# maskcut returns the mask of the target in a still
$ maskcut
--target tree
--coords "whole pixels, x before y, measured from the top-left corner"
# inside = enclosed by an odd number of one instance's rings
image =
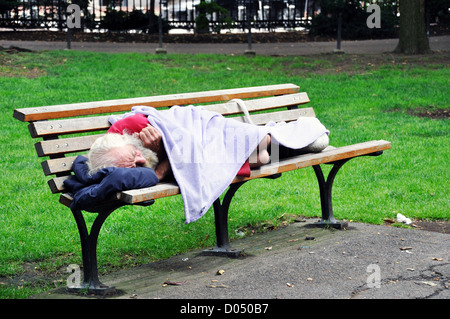
[[[210,20],[209,20],[208,16],[212,16],[213,12],[217,14],[218,18],[215,22],[213,27],[213,31],[219,33],[221,29],[226,28],[230,28],[232,22],[229,16],[229,11],[216,3],[218,2],[214,1],[206,2],[205,0],[201,0],[197,7],[199,14],[195,20],[196,28],[196,33],[209,33]]]
[[[424,54],[430,52],[429,42],[426,34],[425,17],[425,0],[403,0],[399,2],[400,19],[399,42],[394,52],[408,54]]]

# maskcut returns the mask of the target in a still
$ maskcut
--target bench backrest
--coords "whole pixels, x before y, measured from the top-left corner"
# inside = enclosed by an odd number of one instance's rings
[[[226,116],[233,116],[236,120],[245,121],[243,117],[238,115],[243,112],[236,102],[228,102],[234,98],[244,99],[254,124],[263,125],[270,121],[294,121],[300,116],[315,116],[314,111],[310,108],[299,109],[297,106],[309,102],[308,96],[304,93],[299,93],[299,87],[292,84],[277,85],[178,94],[83,103],[16,109],[13,116],[20,121],[29,122],[29,132],[33,138],[43,138],[35,146],[38,157],[49,157],[41,163],[45,175],[54,176],[48,183],[52,192],[57,193],[65,191],[63,183],[71,173],[73,160],[79,155],[83,155],[87,152],[94,141],[110,127],[108,119],[111,114],[129,112],[131,107],[137,105],[144,105],[159,108],[169,107],[175,105],[193,105],[202,104],[206,109],[220,113]]]

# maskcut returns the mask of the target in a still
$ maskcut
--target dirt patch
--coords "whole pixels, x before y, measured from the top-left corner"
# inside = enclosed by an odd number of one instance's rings
[[[30,68],[24,64],[17,61],[15,55],[22,52],[32,52],[31,50],[15,47],[4,48],[0,46],[0,77],[22,77],[33,78],[44,75],[46,72],[36,67]]]
[[[417,229],[441,233],[450,234],[450,223],[447,221],[414,221],[413,223],[416,227]]]
[[[397,108],[392,109],[387,111],[388,112],[401,112],[399,113],[405,112],[409,115],[423,118],[436,119],[449,119],[450,109],[450,108],[440,108],[430,105],[430,106],[414,108],[415,109],[408,109],[405,111],[401,109]]]
[[[415,108],[417,109],[408,110],[407,113],[414,116],[429,118],[436,119],[448,119],[450,116],[450,108],[436,108],[433,106],[427,106],[429,107]]]
[[[425,220],[415,220],[410,224],[405,227],[424,231],[436,232],[446,234],[450,234],[450,224],[448,220],[437,220],[433,221]],[[385,219],[384,225],[388,226],[399,227],[405,224],[398,223],[393,219]]]
[[[374,71],[381,69],[394,70],[409,70],[418,66],[431,70],[450,67],[450,51],[444,51],[423,55],[408,55],[392,53],[372,54],[341,54],[326,53],[311,55],[305,57],[301,57],[299,61],[286,61],[282,62],[287,72],[292,75],[303,75],[307,72],[313,74],[330,74],[345,73],[351,76],[356,75],[370,75]],[[432,111],[440,112],[437,109]]]
[[[31,50],[14,46],[7,48],[0,47],[0,77],[19,77],[34,78],[47,75],[47,68],[56,64],[63,63],[63,59],[56,58],[49,56],[45,56],[36,51]]]

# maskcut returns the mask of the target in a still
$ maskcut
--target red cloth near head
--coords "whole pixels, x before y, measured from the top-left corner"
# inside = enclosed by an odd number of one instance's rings
[[[149,124],[147,117],[143,114],[138,114],[140,113],[133,115],[122,119],[116,122],[108,129],[107,133],[112,133],[123,134],[124,130],[130,134],[134,133],[138,133]]]
[[[149,124],[147,117],[143,114],[138,113],[134,115],[124,118],[116,122],[108,129],[107,133],[114,133],[121,134],[125,131],[130,134],[134,133],[138,133]],[[237,176],[250,177],[250,170],[249,161],[247,160],[243,165],[237,174]]]
[[[237,172],[237,176],[249,177],[250,175],[250,169],[249,162],[247,159],[246,161],[240,169],[238,173]]]

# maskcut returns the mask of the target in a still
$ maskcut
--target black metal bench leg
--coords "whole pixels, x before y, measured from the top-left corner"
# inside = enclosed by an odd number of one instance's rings
[[[335,219],[333,214],[332,199],[332,188],[335,177],[340,168],[350,159],[344,159],[333,163],[333,167],[329,173],[326,181],[321,168],[320,165],[314,165],[313,168],[315,172],[319,184],[321,204],[322,216],[321,221],[314,224],[320,227],[331,227],[339,229],[342,229],[348,226],[348,222],[339,222]]]
[[[91,294],[102,295],[114,294],[116,291],[115,287],[111,287],[101,283],[98,277],[97,258],[97,244],[98,238],[101,228],[105,221],[112,212],[121,207],[126,205],[128,205],[122,202],[113,201],[94,208],[91,210],[99,213],[98,214],[91,227],[90,233],[89,233],[83,216],[81,210],[71,210],[76,221],[80,236],[82,250],[83,270],[83,282],[78,286],[72,286],[68,287],[68,291],[73,292],[86,292]],[[134,204],[145,207],[152,205],[155,200],[150,200]]]
[[[204,254],[218,256],[238,257],[241,255],[241,251],[236,249],[232,249],[229,241],[228,230],[228,212],[231,201],[235,193],[244,182],[238,182],[240,183],[235,183],[230,186],[221,204],[219,197],[213,204],[215,218],[216,240],[216,247],[209,249],[203,251]]]
[[[100,295],[112,294],[116,292],[115,288],[102,284],[98,278],[97,259],[97,254],[96,252],[98,236],[101,228],[106,219],[116,208],[111,209],[99,213],[91,228],[91,232],[89,233],[83,216],[81,210],[72,211],[76,221],[80,236],[82,250],[83,270],[83,282],[78,286],[72,286],[68,287],[68,291],[73,292],[85,292]]]

